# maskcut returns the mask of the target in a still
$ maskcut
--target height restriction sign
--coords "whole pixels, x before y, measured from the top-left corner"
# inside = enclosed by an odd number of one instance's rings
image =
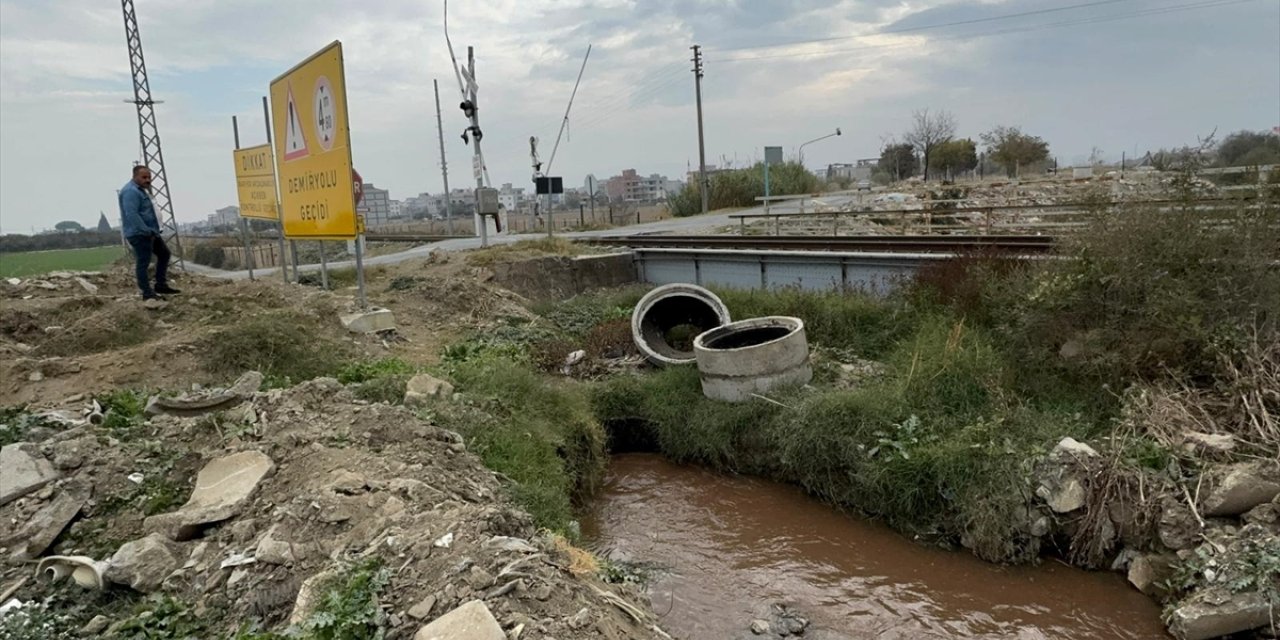
[[[276,142],[276,165],[280,183],[282,220],[286,237],[313,239],[351,239],[357,237],[357,231],[347,108],[341,43],[336,41],[271,82],[270,95],[274,138]]]

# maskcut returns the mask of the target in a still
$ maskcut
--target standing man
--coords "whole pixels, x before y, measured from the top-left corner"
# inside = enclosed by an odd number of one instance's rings
[[[167,281],[167,270],[171,255],[163,239],[150,195],[152,175],[147,166],[133,166],[132,179],[119,191],[119,202],[123,233],[132,248],[136,258],[136,279],[144,300],[158,299],[157,294],[179,294],[179,290],[169,287]],[[148,270],[153,253],[157,259],[155,288],[151,288]]]

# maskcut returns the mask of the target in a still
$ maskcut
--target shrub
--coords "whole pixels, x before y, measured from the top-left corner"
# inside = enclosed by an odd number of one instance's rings
[[[718,171],[710,176],[709,209],[714,210],[729,207],[756,206],[755,197],[764,196],[764,164],[757,164],[752,167],[736,170]],[[822,185],[821,181],[797,162],[770,166],[770,195],[783,195],[818,192]],[[679,193],[668,197],[668,207],[674,216],[681,217],[701,213],[701,190],[696,182],[691,182]]]

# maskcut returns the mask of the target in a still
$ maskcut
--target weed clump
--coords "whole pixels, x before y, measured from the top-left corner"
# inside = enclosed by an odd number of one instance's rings
[[[331,374],[340,368],[349,354],[349,349],[342,343],[315,330],[316,319],[298,312],[274,311],[252,317],[241,323],[219,329],[200,341],[199,348],[204,367],[213,372],[236,376],[248,370],[256,370],[263,373],[269,386],[285,386],[289,383]]]

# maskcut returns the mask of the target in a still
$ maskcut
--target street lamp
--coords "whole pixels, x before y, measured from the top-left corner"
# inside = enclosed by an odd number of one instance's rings
[[[834,136],[840,136],[842,132],[840,128],[837,127],[834,133],[825,135],[806,142],[800,145],[798,153],[798,160],[802,167],[804,166],[803,150],[805,146]]]

